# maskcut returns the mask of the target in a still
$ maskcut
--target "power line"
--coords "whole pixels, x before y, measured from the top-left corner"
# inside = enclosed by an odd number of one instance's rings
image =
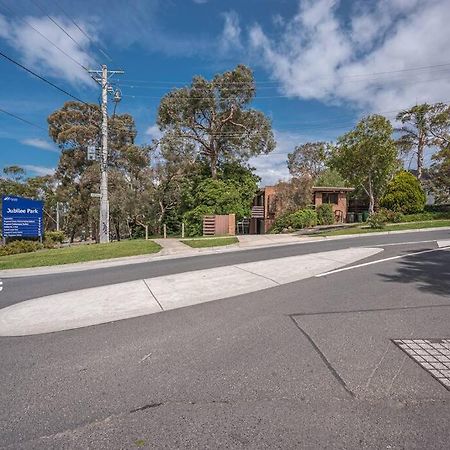
[[[110,61],[114,61],[113,60],[109,54],[99,47],[86,31],[74,20],[69,15],[62,7],[59,2],[54,2],[57,6],[63,13],[73,24],[90,42],[93,46],[97,48],[98,51]]]
[[[82,103],[86,105],[88,105],[88,103],[87,103],[60,87],[43,77],[43,76],[39,75],[30,69],[21,64],[0,51],[0,56],[1,56],[10,62],[16,65],[27,72],[61,92],[77,101]]]
[[[32,29],[48,42],[68,58],[73,62],[79,66],[86,71],[88,71],[88,68],[84,66],[84,65],[74,58],[52,41],[46,36],[22,17],[19,17],[20,20]],[[2,3],[2,5],[12,13],[13,13],[13,11]]]
[[[29,125],[35,127],[44,131],[48,131],[45,128],[41,127],[41,126],[29,121],[28,120],[16,115],[1,108],[0,107],[0,112],[1,112],[12,117]]]
[[[56,26],[67,36],[80,48],[80,50],[84,52],[85,50],[81,44],[61,25],[52,17],[48,15],[44,8],[35,0],[30,0],[30,2],[34,4],[52,23]],[[97,63],[98,65],[98,61],[94,61]]]
[[[342,79],[353,78],[370,77],[391,74],[396,73],[400,73],[430,69],[440,68],[442,71],[442,68],[449,67],[450,63],[445,63],[443,64],[439,64],[424,66],[413,67],[388,71],[368,73],[364,74],[350,74],[340,78]],[[134,83],[155,84],[190,84],[193,80],[183,81],[179,81],[167,80],[163,81],[159,80],[145,80],[127,79],[123,79],[124,82]],[[257,85],[260,84],[280,84],[280,82],[278,81],[261,80],[261,81],[256,80],[254,83]],[[241,85],[249,84],[251,82],[224,82],[220,84]],[[334,78],[332,75],[328,77],[320,77],[314,79],[316,80]]]

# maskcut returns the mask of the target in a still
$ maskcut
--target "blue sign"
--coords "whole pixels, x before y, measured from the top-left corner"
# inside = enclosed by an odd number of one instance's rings
[[[3,237],[42,237],[43,231],[43,201],[39,201],[21,197],[13,196],[2,196],[2,231]]]

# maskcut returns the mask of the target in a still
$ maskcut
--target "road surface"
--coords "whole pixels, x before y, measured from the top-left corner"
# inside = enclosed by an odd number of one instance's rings
[[[384,252],[332,273],[240,296],[136,318],[62,332],[20,337],[1,337],[0,445],[6,448],[108,448],[440,448],[449,448],[450,393],[441,378],[425,369],[408,349],[419,348],[424,341],[445,348],[450,337],[450,250],[437,247],[436,240],[450,240],[449,231],[440,231],[357,238],[187,258],[83,272],[33,277],[3,279],[4,290],[0,294],[1,307],[39,296],[78,289],[207,268],[358,246],[382,246]]]

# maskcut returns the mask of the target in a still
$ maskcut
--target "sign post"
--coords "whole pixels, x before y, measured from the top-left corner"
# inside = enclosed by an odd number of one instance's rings
[[[38,237],[42,243],[43,233],[43,201],[39,201],[16,196],[2,196],[2,226],[3,242],[6,243],[6,237]]]

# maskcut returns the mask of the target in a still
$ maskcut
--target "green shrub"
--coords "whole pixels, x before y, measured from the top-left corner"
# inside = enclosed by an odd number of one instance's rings
[[[270,233],[275,233],[273,234],[279,233],[285,230],[286,229],[291,229],[292,227],[291,213],[287,212],[277,217],[274,222],[271,228]]]
[[[44,237],[44,241],[47,242],[55,244],[61,244],[64,242],[65,238],[64,232],[60,231],[50,231],[45,233]]]
[[[44,247],[39,243],[34,241],[24,240],[17,240],[11,242],[4,246],[0,246],[0,256],[4,256],[22,253],[34,252]]]
[[[447,212],[443,211],[441,212],[437,211],[435,212],[425,212],[414,214],[402,215],[402,222],[416,222],[422,221],[435,220],[450,219],[450,211]]]
[[[291,214],[292,226],[295,229],[300,229],[309,227],[316,226],[318,222],[317,211],[307,208],[294,212],[295,213]]]
[[[424,210],[426,200],[426,196],[418,180],[410,173],[406,171],[401,171],[388,183],[386,191],[380,202],[381,206],[390,210],[406,214],[418,213]]]
[[[203,233],[203,216],[208,215],[214,214],[214,208],[210,206],[200,205],[184,214],[185,230],[186,236],[192,237],[193,236],[201,236]]]
[[[385,210],[381,210],[379,211],[374,213],[370,215],[367,221],[367,225],[368,224],[370,228],[376,229],[380,229],[384,228],[385,225],[388,220],[388,218]]]
[[[330,225],[334,224],[334,217],[333,208],[331,204],[325,203],[327,204],[323,204],[319,205],[316,209],[317,215],[317,221],[319,225]]]
[[[387,222],[396,223],[404,222],[403,221],[404,217],[405,217],[402,213],[394,211],[389,210],[384,208],[382,208],[378,211],[385,215],[386,219]]]
[[[275,221],[270,231],[272,233],[278,233],[282,232],[286,230],[291,231],[313,226],[317,225],[318,219],[316,211],[310,208],[305,208],[292,213],[286,213],[278,217]]]

